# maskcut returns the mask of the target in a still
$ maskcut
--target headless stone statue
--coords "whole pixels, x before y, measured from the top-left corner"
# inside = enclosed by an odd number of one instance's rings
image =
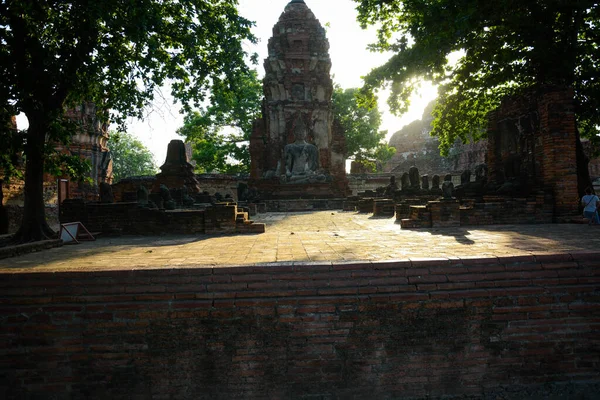
[[[422,189],[427,190],[429,190],[429,179],[428,175],[423,175],[421,178],[421,184]]]
[[[189,191],[187,187],[187,186],[184,185],[181,190],[182,196],[182,204],[187,207],[192,207],[195,201],[190,195],[189,197]]]
[[[414,166],[409,169],[409,173],[410,183],[411,189],[420,189],[420,176],[419,171],[417,167]]]
[[[149,205],[149,195],[148,190],[145,186],[141,185],[138,187],[137,194],[137,202],[140,207],[148,207]]]
[[[431,190],[439,190],[440,188],[440,179],[439,175],[434,175],[432,178],[432,185]]]
[[[396,190],[398,190],[398,186],[396,183],[396,178],[393,174],[390,178],[390,183],[389,185],[385,187],[384,194],[385,197],[393,197]]]
[[[402,190],[408,190],[410,187],[410,181],[409,174],[406,172],[405,171],[401,177],[401,186]]]
[[[176,202],[173,200],[169,190],[167,186],[161,184],[160,187],[160,194],[162,198],[163,202],[163,205],[166,210],[174,210],[176,207]]]
[[[444,200],[451,200],[453,195],[454,185],[452,181],[452,175],[448,174],[444,177],[444,181],[442,185],[442,191]]]
[[[476,179],[475,177],[476,182],[480,183],[484,185],[487,183],[487,172],[488,170],[486,165],[484,164],[479,164],[475,169],[475,173]]]
[[[316,173],[318,166],[318,151],[315,145],[306,142],[307,133],[307,129],[302,117],[298,116],[294,130],[295,142],[285,146],[284,150],[286,169],[286,181],[292,183],[305,183],[321,181],[325,179],[325,177]]]

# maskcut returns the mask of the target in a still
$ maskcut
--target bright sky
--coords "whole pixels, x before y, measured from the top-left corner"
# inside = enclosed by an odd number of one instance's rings
[[[374,29],[362,30],[356,21],[355,2],[348,0],[304,0],[324,27],[328,22],[327,35],[330,45],[330,54],[332,61],[332,73],[334,82],[340,84],[343,89],[362,86],[361,76],[367,74],[371,69],[384,63],[389,58],[385,54],[371,53],[366,48],[369,43],[375,42],[376,34]],[[163,91],[164,98],[155,100],[154,109],[144,121],[131,121],[128,130],[139,138],[153,153],[158,166],[164,163],[168,142],[173,139],[180,139],[175,132],[183,123],[183,117],[179,112],[179,108],[172,104],[168,88]],[[264,75],[263,61],[267,55],[267,43],[272,34],[272,29],[290,0],[239,0],[239,13],[248,19],[257,22],[253,32],[259,40],[257,45],[247,45],[247,52],[258,52],[260,62],[257,68],[260,78]],[[405,125],[421,117],[423,110],[427,103],[435,98],[437,90],[430,85],[423,85],[421,92],[412,97],[410,111],[401,117],[394,116],[390,113],[384,98],[380,97],[379,106],[383,116],[381,130],[388,130],[388,138]],[[19,128],[25,128],[26,118],[18,118]]]

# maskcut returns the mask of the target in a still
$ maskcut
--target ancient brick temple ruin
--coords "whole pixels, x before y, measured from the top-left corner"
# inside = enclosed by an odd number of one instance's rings
[[[158,192],[162,184],[170,188],[180,188],[185,186],[190,193],[196,194],[201,192],[199,183],[194,173],[194,168],[188,161],[189,154],[186,150],[185,144],[180,140],[172,140],[169,144],[167,150],[166,162],[160,168],[161,172],[157,176],[152,188],[153,192]]]
[[[331,101],[333,85],[330,75],[331,62],[329,54],[329,44],[323,28],[313,13],[302,0],[293,0],[286,7],[273,29],[273,36],[268,42],[269,57],[263,62],[265,67],[263,113],[262,118],[256,121],[250,143],[251,159],[251,186],[256,187],[264,199],[330,198],[345,197],[349,191],[345,170],[345,136],[334,120]]]
[[[90,162],[91,168],[88,177],[91,178],[91,184],[85,181],[79,182],[71,180],[68,176],[53,176],[49,174],[45,175],[43,184],[44,196],[48,201],[46,213],[50,220],[55,219],[56,209],[54,203],[57,193],[57,178],[65,178],[68,182],[68,196],[72,198],[83,198],[89,200],[97,200],[99,196],[99,185],[103,183],[112,184],[112,160],[108,146],[109,135],[108,125],[97,118],[97,108],[93,102],[83,102],[75,106],[65,109],[64,116],[75,124],[76,128],[68,144],[57,143],[53,146],[58,152],[79,157]],[[9,232],[13,232],[18,229],[22,217],[24,197],[24,181],[13,176],[9,182],[4,182],[1,188],[5,204],[8,210],[10,223]],[[21,154],[14,155],[17,168],[24,172],[25,164]],[[10,124],[12,129],[18,129],[16,118],[12,117]]]
[[[123,179],[113,185],[103,185],[100,201],[86,201],[82,199],[68,199],[63,201],[60,211],[60,222],[82,222],[89,231],[111,235],[120,234],[146,235],[171,233],[182,234],[262,233],[265,231],[265,225],[249,219],[250,210],[238,206],[231,196],[220,199],[210,196],[206,190],[200,194],[200,185],[193,171],[193,167],[188,161],[184,143],[180,140],[172,140],[168,146],[166,162],[161,166],[161,172],[154,177],[134,177]]]
[[[380,187],[377,193],[366,191],[351,199],[345,204],[344,209],[357,209],[363,212],[373,212],[377,215],[390,215],[394,203],[397,218],[403,228],[419,228],[470,225],[545,223],[582,220],[579,212],[578,173],[577,136],[572,89],[563,87],[543,87],[520,95],[506,98],[496,110],[490,113],[488,118],[487,165],[481,163],[474,171],[466,170],[462,172],[459,184],[454,187],[450,173],[446,176],[444,184],[449,191],[440,200],[440,177],[434,174],[430,190],[428,175],[421,176],[415,167],[401,176],[401,189],[391,183],[388,187]]]
[[[112,160],[109,149],[107,144],[109,139],[108,124],[101,121],[97,118],[97,110],[95,104],[91,102],[84,102],[79,105],[68,109],[65,112],[66,117],[74,121],[78,126],[76,133],[72,136],[71,141],[68,145],[57,144],[56,149],[63,152],[67,152],[73,155],[77,155],[90,161],[91,165],[90,177],[93,182],[91,191],[93,196],[97,195],[97,186],[101,183],[112,183]],[[75,183],[71,185],[71,196],[82,196],[87,197],[82,193],[87,190]]]
[[[506,99],[498,109],[489,115],[488,134],[488,151],[487,158],[490,181],[508,189],[513,185],[515,191],[526,195],[536,191],[545,191],[551,193],[555,200],[555,217],[571,215],[577,211],[579,202],[576,145],[577,147],[576,125],[572,90],[558,87],[547,87],[542,90]]]
[[[53,147],[59,152],[76,156],[89,161],[91,165],[89,176],[93,184],[70,182],[70,196],[94,199],[98,197],[98,184],[103,183],[112,183],[112,160],[108,146],[109,135],[108,124],[101,121],[97,118],[97,108],[93,102],[83,102],[75,106],[66,109],[64,115],[75,124],[76,128],[68,144],[56,143]],[[8,186],[4,187],[6,199],[14,199],[18,202],[22,202],[22,194],[24,187],[24,183],[17,179],[13,178]],[[55,191],[56,180],[55,176],[46,175],[44,179],[44,191]],[[20,155],[15,155],[18,162],[17,168],[25,169]],[[16,130],[18,125],[14,116],[11,120],[11,127]]]

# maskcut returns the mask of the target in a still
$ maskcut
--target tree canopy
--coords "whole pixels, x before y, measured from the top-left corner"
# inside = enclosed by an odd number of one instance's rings
[[[2,149],[0,152],[0,180],[9,180],[12,176],[16,176],[20,175],[20,155],[22,151],[24,140],[22,132],[18,131],[15,126],[16,122],[8,115],[0,110],[0,149]]]
[[[253,121],[259,117],[261,108],[262,85],[254,69],[235,76],[233,81],[227,82],[228,87],[222,84],[213,86],[207,106],[201,107],[199,111],[189,111],[184,118],[184,125],[176,131],[193,145],[193,158],[196,162],[198,172],[213,172],[236,173],[249,171],[250,159],[248,143],[252,130]],[[230,87],[236,88],[231,92]]]
[[[338,119],[346,136],[346,157],[351,158],[359,162],[368,163],[373,166],[375,162],[386,163],[393,155],[396,150],[385,143],[385,138],[388,132],[379,130],[381,122],[381,114],[376,103],[372,103],[371,107],[361,106],[357,97],[358,89],[352,88],[345,90],[336,85],[333,93],[332,100],[334,117]]]
[[[235,81],[228,83],[239,88],[234,94],[224,93],[215,86],[206,107],[201,107],[200,111],[191,111],[184,117],[184,124],[177,132],[193,145],[193,158],[197,163],[197,169],[201,172],[220,172],[229,173],[248,172],[250,164],[248,143],[252,130],[253,121],[259,117],[261,111],[262,85],[255,71],[251,71],[247,74],[238,75]],[[334,117],[340,121],[346,135],[347,157],[374,165],[375,160],[384,164],[394,153],[394,149],[385,144],[386,131],[379,131],[381,116],[376,104],[369,108],[360,106],[356,96],[358,89],[342,89],[336,86],[333,93],[332,102]]]
[[[575,90],[576,114],[580,132],[589,138],[598,139],[598,127],[600,123],[600,83],[597,76],[600,65],[599,42],[600,6],[597,1],[585,0],[503,0],[492,2],[476,0],[355,0],[361,26],[378,25],[378,41],[371,46],[373,50],[394,52],[388,62],[372,70],[365,78],[363,93],[367,100],[381,87],[390,86],[392,91],[389,103],[393,112],[402,113],[408,108],[410,96],[421,80],[429,80],[440,85],[438,103],[434,112],[433,134],[440,136],[440,148],[445,154],[457,138],[467,141],[472,134],[475,139],[485,134],[486,114],[498,105],[504,96],[520,93],[524,90],[545,85],[558,85],[571,87]],[[450,61],[455,57],[459,58],[454,66]]]
[[[158,87],[170,81],[173,95],[186,109],[200,105],[212,87],[221,85],[224,93],[233,93],[237,88],[228,86],[230,79],[249,70],[242,44],[244,40],[256,41],[250,32],[251,22],[238,15],[236,0],[189,0],[183,1],[137,0],[85,0],[69,1],[47,0],[7,0],[0,3],[0,102],[9,115],[25,113],[30,123],[26,136],[25,208],[21,228],[14,238],[19,241],[38,240],[53,234],[45,222],[42,189],[45,144],[60,138],[62,132],[70,130],[62,117],[66,106],[85,101],[94,102],[101,113],[100,118],[107,120],[111,111],[111,122],[121,124],[130,116],[141,117],[143,108],[150,103]]]
[[[152,153],[144,146],[142,142],[137,139],[132,135],[128,133],[113,133],[110,138],[109,145],[113,163],[113,179],[115,183],[124,178],[138,176],[153,175],[157,173],[157,167]]]

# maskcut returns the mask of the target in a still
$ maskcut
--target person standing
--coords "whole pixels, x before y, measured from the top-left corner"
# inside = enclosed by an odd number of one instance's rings
[[[589,224],[599,224],[598,213],[597,209],[600,205],[600,199],[594,194],[592,194],[592,190],[590,186],[586,190],[586,195],[582,196],[581,203],[584,207],[583,214],[584,217],[589,220]]]

